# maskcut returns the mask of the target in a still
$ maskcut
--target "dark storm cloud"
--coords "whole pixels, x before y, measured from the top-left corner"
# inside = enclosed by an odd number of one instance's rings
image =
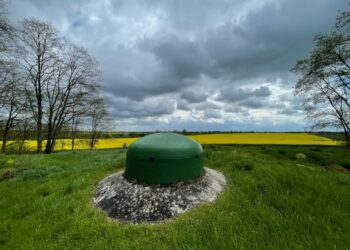
[[[178,79],[195,78],[200,74],[204,72],[210,71],[212,67],[208,62],[211,58],[207,58],[205,53],[197,42],[184,39],[173,35],[168,35],[170,36],[164,38],[162,37],[153,38],[145,41],[141,46],[144,49],[156,55],[159,60],[164,68],[169,74]]]
[[[243,107],[246,107],[254,109],[264,108],[269,106],[269,102],[265,100],[257,99],[248,99],[243,101],[239,104]]]
[[[225,104],[224,111],[227,113],[232,113],[237,115],[238,114],[242,116],[247,118],[251,118],[251,116],[248,110],[240,105],[231,104],[227,104],[226,106]]]
[[[236,79],[257,77],[262,75],[267,77],[280,72],[288,72],[297,59],[306,56],[313,45],[313,37],[316,32],[323,32],[328,30],[334,21],[338,8],[347,4],[340,1],[299,1],[283,1],[268,3],[259,9],[250,11],[240,22],[232,22],[233,16],[224,20],[216,27],[210,27],[204,33],[194,30],[191,38],[185,35],[177,36],[171,33],[158,34],[144,42],[149,45],[141,47],[154,54],[168,70],[172,71],[179,78],[191,78],[196,77],[200,74],[205,74],[214,77]]]
[[[244,89],[240,88],[236,89],[232,88],[227,88],[221,89],[217,99],[225,102],[237,105],[240,107],[252,108],[253,109],[265,108],[271,105],[271,104],[268,98],[272,93],[268,86],[261,86],[254,89]]]
[[[204,111],[204,116],[207,120],[208,119],[212,118],[217,119],[222,117],[221,112],[216,109],[208,109]]]
[[[49,21],[66,36],[74,42],[87,48],[100,61],[103,83],[103,91],[107,93],[112,115],[116,120],[121,119],[126,123],[142,129],[148,117],[158,118],[175,114],[176,110],[204,112],[205,118],[224,119],[217,128],[232,129],[229,120],[224,114],[235,114],[250,117],[251,110],[269,108],[271,112],[282,116],[300,115],[300,102],[293,97],[291,88],[296,79],[288,72],[296,60],[307,56],[309,51],[313,46],[313,37],[315,33],[328,31],[335,20],[338,10],[346,8],[348,1],[342,0],[274,0],[226,1],[194,0],[178,1],[174,0],[116,1],[109,0],[97,1],[11,0],[9,6],[9,13],[14,21],[31,16]],[[212,124],[203,121],[193,122],[190,114],[187,119],[194,123],[181,120],[183,125],[199,129],[201,122],[204,128],[214,128]],[[164,123],[161,128],[170,128],[169,123]],[[266,120],[266,127],[273,121]],[[265,127],[260,124],[259,128]],[[283,125],[278,126],[283,129]]]
[[[232,88],[227,88],[227,87],[220,90],[220,93],[217,99],[229,102],[234,102],[239,101],[246,100],[250,98],[262,98],[270,96],[271,94],[269,87],[265,86],[261,86],[261,87],[254,89],[244,89],[240,88],[236,89]]]
[[[291,96],[287,95],[281,95],[280,98],[280,100],[282,100],[286,101],[287,104],[283,103],[281,103],[273,105],[270,104],[273,108],[276,107],[278,111],[277,112],[278,114],[285,115],[293,115],[302,114],[303,111],[302,108],[303,101],[301,97],[296,97],[292,98]]]
[[[196,110],[208,110],[206,109],[218,110],[222,109],[222,106],[217,103],[210,101],[206,101],[208,102],[204,102],[193,105],[194,106]]]
[[[216,66],[221,70],[222,74],[227,74],[234,79],[248,78],[288,71],[298,58],[305,57],[313,45],[313,37],[316,32],[326,32],[334,21],[334,16],[338,9],[346,4],[345,1],[299,1],[282,1],[275,3],[268,3],[262,9],[250,11],[243,21],[234,24],[227,22],[220,27],[211,31],[208,36],[205,47],[211,58],[215,58]]]
[[[154,100],[135,101],[127,98],[116,98],[114,99],[110,99],[109,104],[111,108],[111,116],[118,118],[136,118],[155,117],[159,117],[163,115],[167,115],[173,113],[175,109],[175,102],[165,98],[161,98]]]
[[[186,90],[179,96],[182,98],[186,100],[191,103],[197,103],[202,102],[207,100],[208,94],[206,93],[201,92],[197,90]]]
[[[181,99],[177,101],[177,110],[182,110],[187,111],[191,110],[190,104],[186,101]]]

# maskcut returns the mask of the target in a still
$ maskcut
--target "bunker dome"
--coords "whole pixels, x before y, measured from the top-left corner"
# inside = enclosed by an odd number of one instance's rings
[[[182,135],[174,133],[155,133],[142,138],[130,145],[127,152],[126,159],[126,170],[125,175],[128,180],[135,180],[140,183],[151,184],[173,184],[182,181],[188,181],[198,177],[203,173],[203,159],[204,153],[201,145],[195,141]]]

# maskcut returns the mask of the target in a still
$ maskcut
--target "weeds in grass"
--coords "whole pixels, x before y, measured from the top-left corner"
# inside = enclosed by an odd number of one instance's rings
[[[298,161],[304,161],[308,158],[307,157],[305,154],[301,153],[297,153],[295,156]]]
[[[7,167],[14,167],[13,164],[14,166],[15,160],[11,158],[9,159],[8,159],[6,163]]]

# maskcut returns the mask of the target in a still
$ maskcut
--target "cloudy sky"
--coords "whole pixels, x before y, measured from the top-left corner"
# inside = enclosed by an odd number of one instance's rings
[[[300,106],[301,100],[293,95],[293,87],[298,77],[289,71],[297,60],[307,56],[313,45],[313,36],[318,32],[328,32],[334,23],[339,10],[347,8],[348,0],[182,0],[85,0],[8,0],[9,17],[15,22],[28,17],[34,17],[51,22],[62,34],[74,42],[88,49],[91,54],[99,60],[103,79],[102,84],[112,117],[116,122],[116,130],[152,130],[185,129],[189,130],[280,131],[299,131],[304,129],[307,124]]]

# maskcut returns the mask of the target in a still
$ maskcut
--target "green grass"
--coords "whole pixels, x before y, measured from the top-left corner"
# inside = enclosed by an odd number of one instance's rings
[[[168,222],[156,225],[133,225],[123,224],[107,219],[103,212],[94,208],[91,202],[97,184],[100,180],[118,170],[123,168],[125,161],[125,150],[113,150],[66,152],[47,155],[0,155],[0,175],[10,171],[17,176],[0,182],[0,249],[7,249],[244,249],[347,249],[350,245],[350,174],[327,170],[324,166],[335,164],[350,168],[349,150],[339,147],[248,146],[206,146],[206,166],[221,170],[228,179],[227,188],[215,203],[198,207]],[[308,159],[301,161],[296,161],[295,153],[304,153]]]

